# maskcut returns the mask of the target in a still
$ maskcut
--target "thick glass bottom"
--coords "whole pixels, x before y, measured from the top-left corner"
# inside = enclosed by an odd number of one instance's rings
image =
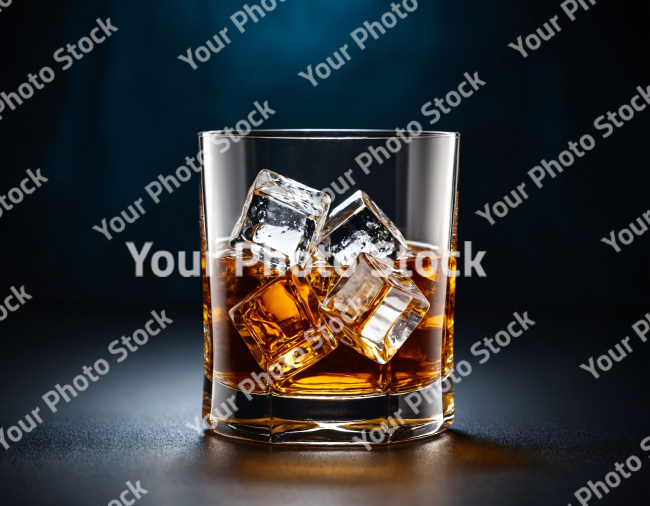
[[[206,395],[204,406],[204,423],[212,432],[228,437],[277,444],[363,445],[370,449],[370,445],[389,444],[422,438],[443,432],[452,424],[454,416],[454,390],[452,377],[448,376],[441,382],[426,388],[402,394],[387,394],[364,397],[334,397],[330,396],[298,397],[280,396],[276,394],[256,394],[248,393],[211,381],[206,377],[205,392],[212,392],[211,396]]]

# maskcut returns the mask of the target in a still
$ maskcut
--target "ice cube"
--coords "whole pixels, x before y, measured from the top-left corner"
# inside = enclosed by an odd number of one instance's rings
[[[318,311],[318,298],[307,280],[302,268],[298,264],[281,276],[252,293],[240,303],[233,307],[228,314],[256,360],[269,376],[271,381],[280,384],[289,377],[319,361],[336,348],[338,343]]]
[[[342,341],[370,359],[382,364],[387,363],[395,354],[418,325],[429,309],[430,303],[410,278],[385,261],[374,258],[366,253],[361,253],[347,269],[336,285],[328,294],[320,305],[321,312],[331,319],[337,318],[342,326]]]
[[[310,188],[288,178],[267,170],[262,170],[249,190],[242,213],[230,237],[231,247],[248,250],[255,256],[282,270],[296,264],[304,265],[316,248],[316,239],[322,232],[331,200],[326,193]]]
[[[400,231],[372,200],[362,191],[357,191],[349,198],[333,210],[325,226],[319,247],[324,252],[327,259],[330,264],[350,265],[360,253],[365,252],[375,257],[396,260],[407,248],[406,242]]]

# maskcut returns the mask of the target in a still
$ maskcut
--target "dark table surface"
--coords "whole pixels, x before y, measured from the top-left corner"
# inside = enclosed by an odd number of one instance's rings
[[[0,502],[4,505],[50,505],[107,504],[137,480],[147,492],[136,504],[176,505],[239,504],[303,505],[308,504],[525,505],[580,504],[572,494],[590,481],[601,480],[633,454],[641,458],[644,466],[601,500],[592,498],[590,505],[639,505],[648,503],[650,463],[639,443],[650,435],[647,370],[650,347],[633,341],[635,352],[597,380],[577,367],[591,355],[600,355],[629,333],[638,316],[621,315],[600,320],[528,311],[536,325],[483,365],[468,350],[475,341],[494,334],[512,320],[512,312],[494,312],[489,315],[458,314],[457,360],[467,359],[474,369],[456,388],[457,416],[451,430],[440,436],[411,443],[371,449],[331,447],[275,446],[237,441],[198,432],[189,427],[200,413],[202,386],[202,330],[200,315],[167,311],[175,323],[120,364],[106,351],[109,343],[141,326],[147,313],[107,317],[72,318],[56,314],[36,316],[18,313],[6,328],[11,338],[1,358],[0,389],[3,398],[0,419],[5,430],[39,405],[44,422],[8,450],[0,449]],[[83,367],[102,357],[109,361],[111,370],[69,403],[60,402],[58,413],[51,413],[40,397],[59,383],[70,383]],[[51,345],[29,346],[30,335],[49,333]]]

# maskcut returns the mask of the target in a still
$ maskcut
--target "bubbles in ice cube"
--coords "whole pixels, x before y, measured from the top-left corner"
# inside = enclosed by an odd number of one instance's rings
[[[263,170],[259,174],[250,189],[240,218],[234,228],[230,240],[231,246],[248,249],[255,256],[282,270],[296,264],[304,265],[316,249],[315,238],[319,236],[324,226],[331,199],[327,194],[308,187],[270,171]]]
[[[348,199],[333,210],[326,224],[319,248],[323,250],[328,261],[332,264],[336,262],[342,265],[350,265],[360,253],[365,252],[375,257],[396,260],[407,248],[406,242],[400,231],[375,203],[362,191],[357,191]]]

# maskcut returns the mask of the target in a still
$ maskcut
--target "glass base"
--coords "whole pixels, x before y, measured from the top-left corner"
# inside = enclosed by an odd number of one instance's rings
[[[454,416],[454,397],[453,378],[449,375],[445,380],[429,387],[402,394],[387,394],[369,397],[289,397],[272,394],[249,394],[206,379],[205,392],[212,392],[211,399],[206,395],[203,419],[208,429],[215,433],[228,437],[277,444],[352,445],[365,445],[369,450],[371,445],[388,444],[418,439],[443,432],[452,424]]]

